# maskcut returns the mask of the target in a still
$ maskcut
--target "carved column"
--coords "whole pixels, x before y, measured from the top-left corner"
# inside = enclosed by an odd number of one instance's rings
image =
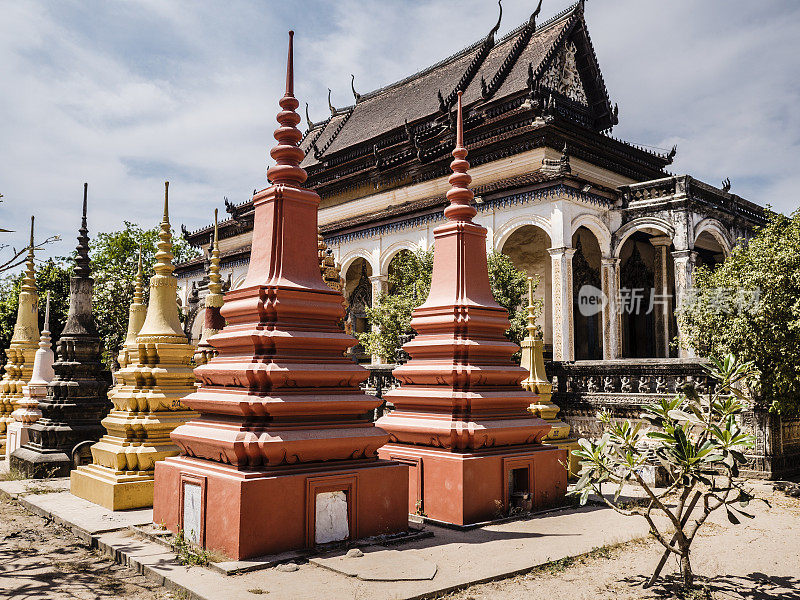
[[[574,248],[560,247],[548,249],[552,260],[552,311],[553,333],[553,351],[554,359],[565,361],[574,360],[573,296],[572,291],[573,284],[572,271],[572,258],[575,252]]]
[[[678,250],[672,252],[674,263],[676,308],[680,310],[687,295],[693,284],[693,272],[697,255],[696,251],[690,250]],[[691,358],[696,356],[694,350],[679,347],[679,356],[682,358]],[[679,340],[682,341],[683,337],[679,327]]]
[[[656,351],[660,357],[670,357],[670,323],[673,312],[672,298],[669,293],[668,251],[672,241],[669,236],[652,237],[650,241],[654,249],[654,277],[653,304],[655,327],[655,343]]]
[[[621,338],[621,313],[619,309],[620,279],[619,266],[620,258],[601,258],[601,278],[602,290],[606,301],[603,307],[602,315],[603,335],[603,356],[604,360],[620,358],[622,345]]]
[[[372,308],[376,307],[380,297],[388,292],[388,275],[374,275],[369,277],[372,288]],[[371,358],[372,364],[379,364],[392,361],[393,357],[383,357],[374,353]],[[374,332],[378,329],[378,325],[374,324],[370,324]]]

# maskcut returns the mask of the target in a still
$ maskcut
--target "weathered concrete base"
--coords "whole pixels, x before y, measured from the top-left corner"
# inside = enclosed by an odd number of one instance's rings
[[[154,481],[152,472],[128,472],[116,471],[94,464],[80,467],[72,472],[70,490],[74,495],[114,511],[144,508],[153,507],[153,495]]]
[[[317,543],[317,494],[341,490],[347,497],[347,526],[350,540],[403,531],[408,528],[408,511],[405,501],[408,483],[407,466],[388,461],[357,461],[334,464],[313,464],[261,470],[238,470],[234,467],[181,456],[157,462],[154,504],[154,520],[174,532],[195,530],[197,545],[220,552],[235,560],[312,547]],[[187,489],[198,496],[198,503],[187,497]]]
[[[29,428],[22,423],[16,421],[7,425],[6,438],[6,444],[4,456],[7,461],[9,461],[11,454],[29,441]]]
[[[18,471],[28,477],[38,479],[68,477],[73,465],[71,457],[61,450],[35,449],[29,445],[18,448],[10,455],[10,467]]]
[[[523,471],[519,480],[521,495],[525,493],[529,495],[525,512],[554,506],[563,498],[567,488],[567,473],[562,464],[567,460],[566,451],[552,446],[538,446],[508,447],[478,452],[452,452],[433,448],[389,443],[378,450],[381,458],[409,464],[409,512],[417,513],[439,522],[462,526],[489,521],[507,515],[514,507],[515,499],[510,479],[516,470]]]

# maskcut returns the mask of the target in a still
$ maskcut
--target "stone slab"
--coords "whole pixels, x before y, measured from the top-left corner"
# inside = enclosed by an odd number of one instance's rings
[[[18,498],[19,496],[49,492],[68,491],[70,484],[69,478],[57,478],[53,479],[35,479],[13,480],[0,482],[0,491],[13,498]]]
[[[347,552],[332,556],[312,558],[308,562],[327,569],[366,581],[399,581],[430,580],[435,577],[437,570],[437,564],[408,550],[403,551],[395,550],[376,550],[367,552],[360,556],[350,557]]]

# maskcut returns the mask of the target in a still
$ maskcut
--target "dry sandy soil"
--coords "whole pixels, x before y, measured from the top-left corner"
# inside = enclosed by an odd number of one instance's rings
[[[28,512],[15,501],[0,498],[0,599],[35,600],[126,598],[137,600],[169,600],[177,597],[145,578],[86,547],[70,532]],[[769,491],[768,486],[761,486],[760,496],[769,498],[771,508],[756,503],[749,508],[757,517],[739,526],[732,526],[724,520],[708,524],[695,541],[693,563],[699,582],[707,588],[692,596],[692,600],[711,598],[715,600],[800,600],[800,500]],[[441,597],[453,600],[521,600],[566,598],[573,600],[675,598],[669,575],[677,569],[673,558],[664,570],[668,579],[647,591],[640,586],[653,569],[661,554],[661,547],[652,540],[640,540],[612,548],[600,548],[585,556],[551,563],[523,576],[476,586]]]
[[[769,500],[771,507],[758,503],[751,504],[747,511],[755,514],[756,518],[737,526],[730,525],[721,514],[722,521],[706,524],[700,531],[693,545],[692,564],[700,590],[686,597],[676,592],[675,578],[678,568],[676,559],[670,558],[658,583],[650,589],[643,589],[642,584],[652,573],[664,549],[654,539],[643,539],[612,548],[597,549],[589,555],[549,564],[523,576],[470,587],[460,592],[440,597],[449,600],[521,600],[566,598],[570,600],[597,600],[601,599],[630,600],[672,598],[727,600],[800,600],[800,500],[770,490],[765,484],[758,485],[758,495]]]
[[[15,501],[0,497],[0,599],[28,600],[95,599],[130,598],[136,600],[168,600],[174,597],[154,583],[88,548],[69,531],[27,511]]]

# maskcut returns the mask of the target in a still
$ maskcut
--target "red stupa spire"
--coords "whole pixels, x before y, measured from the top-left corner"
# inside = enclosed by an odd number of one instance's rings
[[[176,429],[171,436],[183,455],[156,463],[154,519],[177,531],[199,526],[197,543],[220,550],[237,559],[307,547],[344,538],[321,539],[315,532],[315,516],[321,514],[317,495],[324,493],[323,506],[346,502],[346,516],[337,531],[350,539],[400,531],[407,527],[407,467],[377,458],[377,450],[389,437],[370,420],[381,400],[364,394],[359,387],[369,373],[344,355],[357,341],[339,326],[344,314],[341,293],[330,289],[322,279],[318,261],[317,224],[318,194],[300,187],[307,177],[300,165],[298,100],[293,96],[293,35],[290,31],[286,86],[274,136],[278,143],[270,153],[277,163],[267,171],[272,185],[253,196],[254,226],[250,263],[243,287],[227,292],[221,312],[226,325],[207,341],[219,354],[194,370],[201,387],[181,402],[201,415]],[[199,524],[187,523],[183,509],[186,487],[203,480],[203,499]]]
[[[508,467],[514,463],[528,474],[514,479],[523,488],[519,495],[532,498],[530,507],[547,505],[566,490],[566,473],[558,461],[566,458],[563,451],[549,449],[540,443],[551,427],[526,409],[536,397],[519,385],[528,373],[510,360],[519,347],[503,335],[509,326],[507,312],[493,298],[488,275],[486,245],[486,229],[472,221],[477,212],[472,203],[461,102],[459,92],[456,143],[447,199],[451,202],[444,212],[447,221],[435,229],[434,263],[430,293],[425,302],[413,312],[411,325],[418,335],[403,348],[412,358],[393,372],[402,385],[384,395],[396,408],[376,423],[390,434],[390,442],[379,451],[380,456],[421,465],[411,478],[423,496],[410,499],[410,510],[422,510],[432,519],[463,525],[494,518],[498,502],[510,509]]]
[[[274,132],[274,136],[278,143],[269,153],[277,164],[268,169],[267,176],[270,182],[276,185],[280,184],[298,186],[305,182],[307,175],[304,169],[299,166],[304,156],[303,152],[298,146],[303,134],[296,127],[302,118],[295,112],[300,104],[294,96],[293,47],[293,41],[294,31],[289,31],[289,44],[287,61],[286,90],[284,95],[279,102],[282,111],[278,113],[277,120],[280,125]]]
[[[445,217],[452,221],[460,221],[469,222],[477,214],[477,210],[471,204],[474,197],[473,193],[468,187],[472,180],[471,176],[467,172],[469,164],[466,158],[468,153],[464,145],[463,129],[462,98],[463,92],[459,91],[457,105],[457,123],[456,146],[452,153],[454,159],[450,165],[453,173],[448,180],[452,187],[447,193],[447,198],[451,204],[444,210]]]

